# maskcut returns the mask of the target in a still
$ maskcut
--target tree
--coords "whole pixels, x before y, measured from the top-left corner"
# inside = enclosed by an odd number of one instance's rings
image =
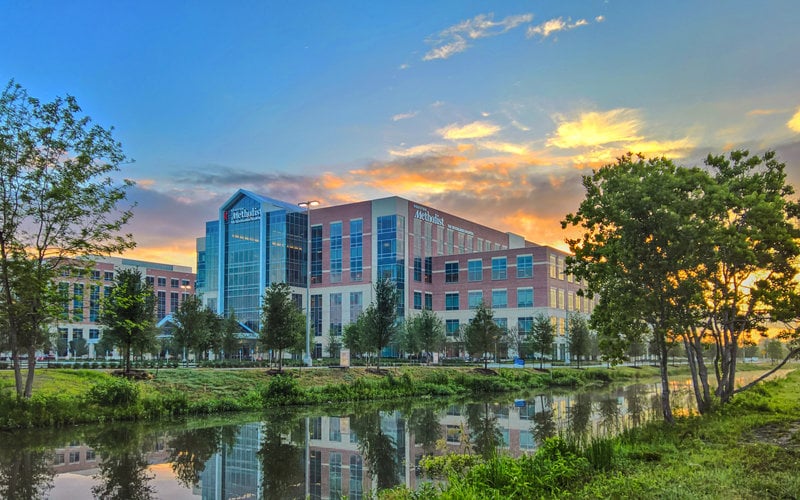
[[[535,316],[533,321],[531,335],[531,344],[533,349],[539,353],[540,361],[540,368],[543,368],[545,353],[552,353],[552,347],[555,337],[555,328],[550,318],[545,315],[540,313]]]
[[[194,349],[198,356],[210,342],[209,339],[212,335],[212,329],[215,325],[212,321],[213,312],[206,307],[199,296],[191,295],[183,300],[177,310],[173,312],[173,319],[175,326],[173,333],[173,338],[177,345],[183,349],[184,361],[186,361],[186,349]]]
[[[260,335],[260,340],[266,349],[278,350],[278,370],[282,371],[283,350],[300,346],[304,338],[305,328],[305,321],[303,315],[291,298],[291,290],[288,284],[274,282],[266,289],[263,300],[261,316],[262,324]]]
[[[433,351],[439,352],[446,340],[444,321],[433,311],[425,309],[407,320],[405,326],[404,346],[408,352],[417,353],[421,351],[425,353],[430,360]]]
[[[397,320],[397,309],[399,302],[399,294],[395,282],[388,278],[383,277],[375,285],[375,301],[369,305],[363,314],[366,318],[366,337],[368,347],[377,352],[376,369],[380,371],[380,359],[382,350],[391,343],[398,329]]]
[[[69,342],[69,348],[71,353],[73,357],[81,357],[89,355],[89,348],[88,344],[86,340],[82,338],[77,338]]]
[[[780,340],[776,339],[770,339],[766,344],[766,350],[765,348],[766,355],[772,363],[784,357],[784,349],[783,344]]]
[[[666,422],[673,422],[667,364],[668,335],[673,331],[684,332],[697,318],[688,313],[702,302],[703,266],[713,254],[713,247],[708,244],[708,236],[712,234],[714,209],[703,199],[717,189],[709,174],[698,168],[679,168],[666,158],[655,158],[647,161],[641,156],[628,154],[619,158],[617,163],[604,166],[583,179],[586,196],[576,213],[567,215],[561,226],[580,226],[584,232],[582,237],[567,241],[574,256],[567,258],[567,272],[586,281],[588,296],[600,295],[600,301],[593,313],[590,326],[599,334],[601,350],[611,362],[623,360],[629,343],[641,339],[646,332],[651,331],[659,353],[661,381],[661,407]]]
[[[581,359],[589,354],[590,349],[591,335],[586,318],[580,314],[570,314],[567,319],[568,323],[568,346],[570,354],[578,363],[578,368],[580,368]]]
[[[0,333],[12,354],[17,395],[30,398],[34,379],[36,350],[49,346],[48,326],[55,318],[53,304],[59,300],[51,288],[57,269],[75,256],[116,254],[133,247],[132,236],[118,233],[133,213],[121,206],[131,181],[116,183],[112,176],[126,159],[118,142],[113,139],[110,131],[92,123],[81,111],[75,99],[70,96],[44,103],[29,96],[21,86],[11,81],[0,94],[0,322]],[[27,377],[24,383],[19,359],[22,353],[28,356]]]
[[[482,357],[484,362],[484,369],[488,369],[488,358],[485,354],[493,351],[497,342],[499,341],[505,332],[502,328],[495,323],[492,310],[481,301],[476,310],[475,314],[464,329],[464,337],[466,348],[470,355]]]
[[[125,374],[131,374],[131,357],[132,351],[138,349],[143,351],[150,348],[156,341],[155,318],[155,297],[152,286],[145,283],[139,269],[124,269],[116,273],[115,282],[110,294],[102,303],[100,322],[107,327],[103,335],[114,345],[121,348],[125,362]]]
[[[368,351],[366,335],[367,323],[367,317],[362,313],[355,321],[345,325],[343,333],[342,342],[345,347],[350,350],[352,355],[355,356],[360,355]]]
[[[327,341],[327,347],[329,356],[334,359],[338,358],[339,356],[342,344],[342,336],[336,335],[331,331],[328,336]]]
[[[529,333],[527,332],[520,331],[518,327],[511,327],[506,330],[503,340],[506,344],[514,349],[517,357],[524,359],[528,356],[530,350]]]
[[[240,344],[240,340],[237,334],[239,333],[240,327],[234,311],[232,308],[226,318],[222,321],[221,328],[221,341],[220,343],[223,354],[225,358],[230,358],[232,354],[238,350]]]

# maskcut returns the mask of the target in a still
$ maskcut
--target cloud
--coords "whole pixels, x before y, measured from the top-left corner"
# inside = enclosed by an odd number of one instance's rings
[[[780,113],[785,112],[784,110],[776,109],[754,109],[748,112],[747,111],[747,116],[765,116],[772,115]]]
[[[800,133],[800,106],[797,111],[787,123],[786,125],[792,130],[796,132]]]
[[[412,112],[404,113],[393,115],[392,120],[396,122],[397,121],[413,118],[413,117],[417,116],[418,112],[419,111],[414,111]]]
[[[570,148],[601,145],[611,143],[639,141],[643,139],[638,132],[641,125],[641,121],[636,110],[621,108],[603,112],[590,112],[582,113],[576,121],[562,121],[558,126],[554,136],[547,140],[547,145],[562,148]]]
[[[528,149],[525,145],[496,141],[483,141],[479,144],[483,148],[509,154],[518,155],[525,155],[529,153]]]
[[[564,20],[560,17],[549,20],[539,25],[529,27],[526,32],[526,37],[531,38],[538,35],[545,39],[552,34],[557,32],[571,30],[578,27],[587,25],[590,23],[585,19],[580,19],[574,23],[571,23],[571,19]]]
[[[501,127],[490,122],[482,121],[476,121],[466,125],[460,126],[452,124],[437,130],[438,134],[445,139],[453,140],[481,138],[491,136],[501,130]]]
[[[432,144],[424,144],[411,147],[404,149],[392,149],[388,152],[393,156],[401,157],[422,156],[432,154],[438,154],[446,152],[450,147],[442,144],[430,143]]]
[[[605,19],[605,17],[601,15],[595,17],[595,21],[598,23],[603,22]]]
[[[528,23],[533,19],[533,14],[525,14],[509,16],[499,21],[494,21],[493,14],[482,14],[445,29],[434,38],[427,39],[427,43],[435,46],[422,57],[424,61],[449,58],[453,55],[464,51],[469,47],[468,40],[474,40],[503,34],[523,24]]]

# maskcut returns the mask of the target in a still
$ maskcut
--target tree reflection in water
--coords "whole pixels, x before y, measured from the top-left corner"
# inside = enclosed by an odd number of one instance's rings
[[[386,489],[400,484],[401,465],[397,455],[396,443],[393,437],[383,432],[381,425],[381,411],[358,411],[350,417],[351,431],[355,432],[358,438],[358,447],[370,471],[377,479],[377,485],[379,489]]]
[[[442,435],[442,430],[440,422],[441,415],[433,406],[427,406],[423,407],[418,407],[407,410],[407,422],[417,444],[421,445],[426,453],[433,453],[437,441]]]
[[[615,435],[619,430],[621,413],[618,398],[613,394],[608,394],[601,398],[599,404],[599,410],[600,422],[604,432],[607,435]]]
[[[275,498],[304,498],[305,494],[304,454],[305,430],[305,419],[301,418],[294,412],[284,412],[280,415],[266,415],[262,422],[261,433],[262,437],[259,450],[257,455],[261,461],[262,471],[262,498],[268,499]]]
[[[1,446],[0,451],[0,498],[7,499],[13,499],[44,498],[53,485],[53,472],[51,466],[53,452],[40,448],[28,448],[19,443],[15,446]]]
[[[180,431],[173,435],[169,441],[170,455],[169,460],[176,477],[180,483],[189,488],[196,486],[200,480],[200,475],[205,469],[207,461],[226,444],[228,448],[232,447],[236,440],[238,432],[238,426],[225,426],[223,427],[212,427]]]
[[[467,417],[467,422],[470,432],[470,439],[473,450],[478,454],[487,459],[497,455],[497,449],[502,445],[502,433],[498,423],[498,418],[490,409],[489,402],[481,404],[473,404],[467,405],[466,411]]]
[[[568,430],[572,437],[579,440],[586,438],[589,432],[589,425],[591,420],[592,410],[592,399],[590,394],[586,393],[576,393],[571,399],[571,403],[568,409]]]
[[[101,457],[98,474],[94,478],[101,482],[91,488],[95,498],[106,500],[147,500],[155,498],[155,491],[150,482],[155,476],[147,471],[148,463],[145,453],[146,442],[154,445],[155,436],[146,434],[143,425],[120,425],[112,427],[105,427],[90,439],[90,446],[94,448]],[[154,449],[156,446],[147,446],[147,449]]]
[[[537,447],[542,445],[545,440],[556,435],[556,430],[555,413],[553,407],[553,397],[548,393],[537,396],[539,411],[534,413],[532,420],[531,431],[534,437]]]

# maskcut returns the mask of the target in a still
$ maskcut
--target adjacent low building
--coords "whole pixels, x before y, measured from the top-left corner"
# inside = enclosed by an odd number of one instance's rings
[[[101,336],[102,325],[99,324],[102,298],[109,295],[113,286],[116,273],[123,269],[138,269],[148,284],[152,285],[156,298],[156,320],[159,321],[176,311],[182,301],[195,293],[195,284],[196,276],[191,267],[114,257],[95,257],[91,267],[75,266],[64,266],[58,278],[58,285],[63,295],[70,298],[64,303],[62,314],[55,325],[59,337],[67,342],[79,339],[86,339],[89,349],[88,356],[93,357],[108,353],[97,353],[96,348]]]
[[[341,335],[345,325],[355,320],[373,299],[373,283],[385,276],[396,282],[401,297],[400,316],[407,317],[423,309],[432,309],[443,318],[451,341],[460,327],[468,322],[480,301],[492,307],[497,324],[526,333],[539,312],[551,318],[558,332],[552,356],[563,361],[567,358],[566,321],[568,313],[591,313],[593,302],[576,294],[582,285],[565,273],[565,252],[526,240],[523,236],[504,232],[405,198],[392,197],[328,207],[305,208],[241,189],[219,208],[219,219],[206,223],[206,236],[198,239],[198,289],[209,306],[226,315],[232,309],[239,320],[256,333],[260,326],[260,307],[264,290],[272,281],[290,284],[295,302],[311,314],[312,353],[316,358],[327,354],[328,341]],[[446,354],[460,355],[454,342]],[[309,300],[306,301],[306,285],[310,278]],[[306,252],[311,252],[309,270]]]

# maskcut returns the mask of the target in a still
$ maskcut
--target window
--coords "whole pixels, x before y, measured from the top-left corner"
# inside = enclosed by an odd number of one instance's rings
[[[451,262],[445,264],[445,283],[457,283],[458,281],[459,266],[458,262]]]
[[[550,255],[549,258],[549,277],[552,278],[556,278],[556,256],[554,255]]]
[[[338,336],[342,335],[342,293],[330,293],[330,326],[329,333],[333,336]]]
[[[309,438],[312,439],[318,440],[322,439],[322,417],[313,417],[309,419]]]
[[[113,281],[114,279],[114,273],[110,271],[105,271],[104,274],[104,281]]]
[[[99,329],[89,329],[89,339],[99,339]]]
[[[82,339],[83,337],[83,329],[81,328],[73,328],[72,331],[73,340]]]
[[[415,291],[413,294],[413,308],[417,310],[421,310],[422,308],[422,292]]]
[[[533,288],[518,288],[517,291],[517,307],[533,307],[534,300],[533,299]]]
[[[155,283],[155,278],[151,276],[146,276],[145,279],[147,285],[152,287]]]
[[[503,280],[507,279],[507,261],[506,257],[493,257],[492,260],[492,280]]]
[[[94,280],[99,280],[101,276],[101,272],[98,270],[92,270],[91,273],[91,279]]]
[[[497,317],[493,318],[494,323],[501,328],[503,332],[506,332],[507,330],[508,323],[507,318],[501,317]]]
[[[166,291],[157,291],[157,320],[163,319],[166,315]]]
[[[340,418],[336,417],[329,417],[329,440],[336,442],[341,442]]]
[[[468,281],[473,282],[478,282],[483,280],[483,270],[482,259],[472,260],[468,261]]]
[[[349,493],[348,498],[355,500],[361,500],[363,497],[363,460],[360,455],[354,454],[350,456]]]
[[[76,451],[70,451],[69,454],[69,463],[72,464],[79,463],[80,461],[80,452]]]
[[[574,295],[572,291],[568,291],[567,294],[567,298],[566,307],[567,311],[571,311],[573,310],[574,300]]]
[[[499,308],[504,308],[508,307],[507,294],[507,290],[503,289],[501,290],[492,290],[492,308],[496,309]]]
[[[159,287],[166,287],[166,277],[158,277],[157,282]]]
[[[565,309],[565,292],[562,288],[558,292],[558,308],[561,309]]]
[[[563,280],[565,279],[565,262],[563,257],[559,257],[558,260],[558,279]]]
[[[552,309],[553,308],[557,307],[557,293],[556,288],[552,287],[550,289],[550,298],[549,305]]]
[[[446,331],[446,335],[451,337],[457,335],[459,330],[459,320],[455,319],[448,319],[445,321]]]
[[[92,322],[96,322],[99,320],[100,310],[100,286],[93,283],[90,287],[89,319]]]
[[[179,286],[180,280],[177,278],[171,278],[170,280],[170,284],[171,288],[178,288]]]
[[[338,283],[342,281],[342,222],[335,222],[330,224],[330,283]]]
[[[446,293],[445,298],[445,310],[459,310],[459,293]]]
[[[342,457],[341,453],[335,452],[331,452],[329,455],[329,486],[330,498],[341,498],[342,494]]]
[[[64,453],[56,453],[53,461],[53,465],[63,465],[65,462],[65,457]]]
[[[432,283],[432,257],[425,257],[424,264],[424,283]]]
[[[350,220],[350,277],[351,281],[363,281],[363,221],[360,219]]]
[[[82,322],[84,318],[84,313],[83,309],[84,305],[84,284],[80,283],[74,283],[73,288],[73,320],[77,322]]]
[[[310,296],[311,325],[315,337],[322,337],[322,294],[315,294]]]
[[[311,231],[311,243],[310,247],[311,255],[311,283],[322,283],[322,226],[318,225],[316,226],[312,226]]]
[[[532,332],[533,317],[519,317],[517,322],[517,326],[519,334],[528,334]]]
[[[414,259],[413,280],[416,282],[422,282],[422,257],[415,257]]]
[[[425,294],[425,298],[424,309],[428,310],[432,310],[433,309],[432,304],[432,294],[426,292]]]
[[[477,309],[483,300],[483,292],[479,290],[477,291],[468,291],[468,305],[469,309]]]
[[[177,292],[170,292],[170,312],[173,313],[177,312],[177,311],[179,307],[179,293]]]
[[[533,277],[533,262],[532,255],[521,255],[517,257],[517,278],[529,278]]]
[[[361,315],[363,308],[363,292],[350,292],[350,321],[352,322],[356,320]]]
[[[186,279],[182,279],[181,282],[181,286],[184,287],[190,287],[190,280]]]
[[[87,462],[91,462],[96,460],[96,453],[95,451],[90,449],[86,451],[86,460]]]

